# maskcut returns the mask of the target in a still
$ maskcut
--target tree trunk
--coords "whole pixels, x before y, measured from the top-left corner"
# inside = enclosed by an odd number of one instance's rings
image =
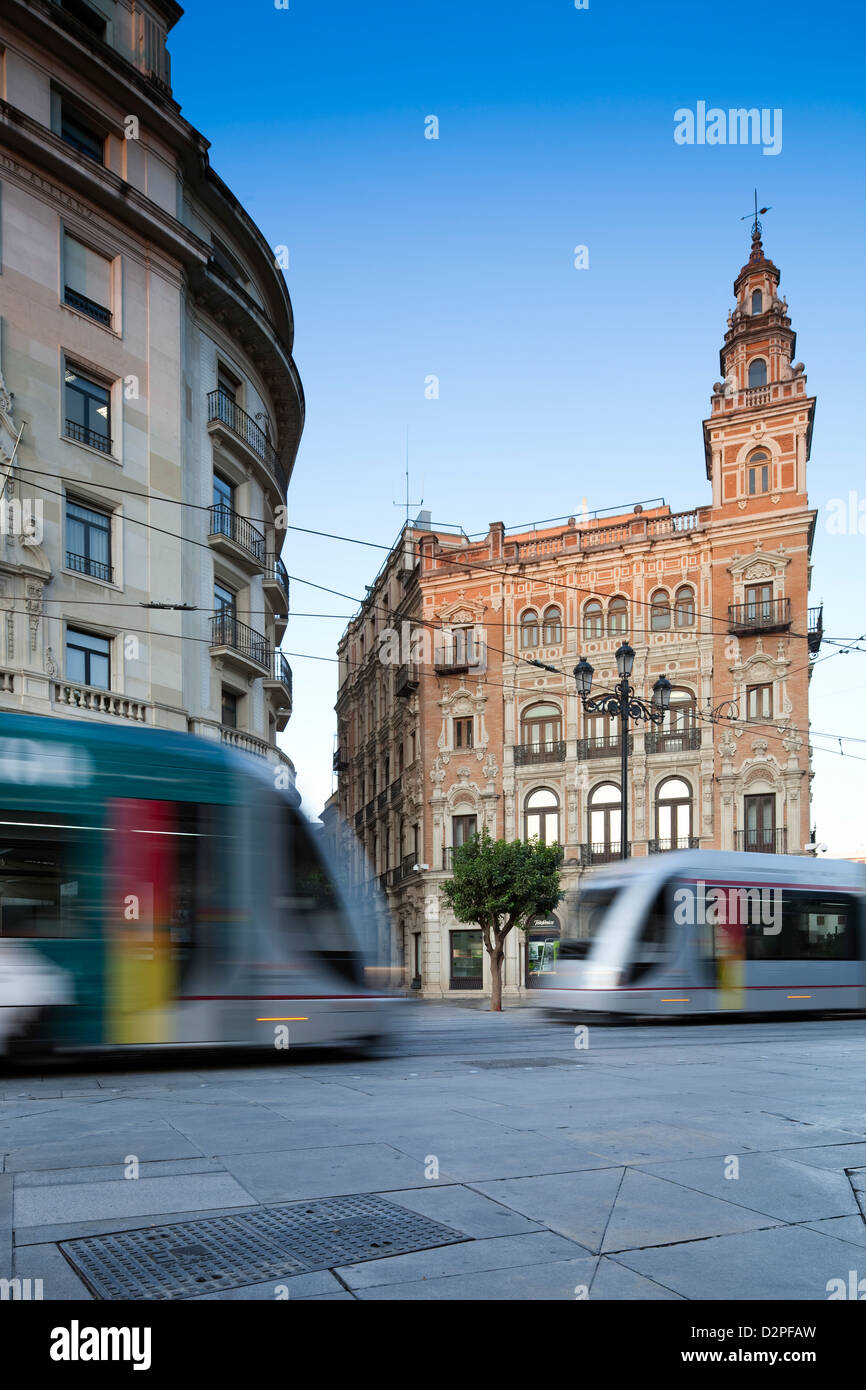
[[[491,999],[490,1012],[502,1012],[502,964],[504,953],[500,946],[490,954],[491,978]]]

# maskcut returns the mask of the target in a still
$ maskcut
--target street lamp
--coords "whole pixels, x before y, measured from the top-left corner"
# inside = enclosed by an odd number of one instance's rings
[[[639,699],[629,683],[633,668],[635,653],[631,645],[624,641],[614,654],[620,679],[613,691],[591,696],[593,668],[582,656],[574,671],[577,690],[586,713],[605,713],[620,718],[621,786],[621,859],[628,858],[628,748],[629,720],[649,722],[658,725],[662,723],[670,706],[671,684],[663,674],[655,681],[651,704]]]

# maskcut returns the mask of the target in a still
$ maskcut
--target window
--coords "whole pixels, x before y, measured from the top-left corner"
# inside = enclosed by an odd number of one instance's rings
[[[775,851],[775,794],[767,794],[749,795],[744,797],[744,823],[743,848],[747,851],[771,853]]]
[[[562,614],[559,606],[552,606],[545,609],[543,620],[543,644],[548,645],[559,645],[562,641]]]
[[[454,748],[473,748],[473,719],[471,718],[458,718],[453,721],[454,735]]]
[[[111,261],[91,249],[67,233],[64,233],[63,250],[63,302],[106,326],[111,326],[112,321],[111,300]]]
[[[97,688],[106,690],[110,689],[110,639],[70,627],[66,633],[66,676],[68,680]]]
[[[524,746],[529,746],[537,750],[546,749],[550,751],[551,746],[562,740],[562,718],[560,708],[552,704],[537,704],[530,707],[524,711],[521,723],[521,741]]]
[[[60,0],[61,8],[68,13],[73,16],[98,37],[104,39],[107,25],[106,19],[83,0]]]
[[[238,729],[238,696],[224,687],[222,691],[221,714],[221,722],[226,728]]]
[[[411,951],[412,969],[412,978],[420,984],[422,972],[422,936],[420,932],[412,933],[412,947]]]
[[[626,634],[628,629],[628,606],[626,598],[618,596],[612,599],[608,607],[608,634],[612,636]]]
[[[215,237],[212,236],[212,261],[230,278],[243,284],[248,283],[248,277],[237,260],[225,245]]]
[[[745,598],[746,616],[749,621],[769,620],[772,614],[773,592],[773,583],[765,583],[745,587]]]
[[[477,816],[473,814],[460,814],[452,817],[452,843],[455,847],[467,843],[477,834]]]
[[[752,360],[749,364],[748,375],[748,388],[767,386],[767,364],[765,360],[761,358],[757,358]]]
[[[480,930],[450,931],[450,985],[451,989],[482,988],[483,948]]]
[[[520,622],[520,644],[521,648],[538,646],[539,634],[538,613],[532,609],[528,609],[522,614]]]
[[[770,470],[768,457],[766,453],[758,452],[750,456],[747,467],[747,483],[749,496],[764,493],[769,490],[769,476]]]
[[[217,377],[217,388],[220,393],[237,404],[241,384],[238,378],[219,362]]]
[[[584,607],[583,614],[583,630],[585,639],[601,638],[603,634],[603,615],[601,602],[591,599]]]
[[[672,688],[670,705],[660,729],[649,729],[645,735],[645,748],[648,753],[663,752],[681,752],[698,749],[700,745],[700,731],[696,724],[696,703],[695,696],[691,691],[681,688]]]
[[[675,621],[676,628],[684,628],[693,626],[695,621],[695,601],[693,589],[684,586],[677,590],[674,601]]]
[[[559,842],[559,799],[552,790],[545,788],[533,791],[526,799],[525,808],[525,839],[529,840],[537,837],[543,845]]]
[[[213,506],[233,512],[234,506],[234,494],[235,490],[232,485],[217,474],[213,476]]]
[[[60,131],[61,139],[70,146],[99,164],[104,164],[105,136],[93,127],[63,100],[61,106]]]
[[[657,846],[661,851],[689,847],[692,830],[692,790],[687,782],[680,778],[668,778],[660,784],[656,794],[656,832]]]
[[[235,613],[236,605],[236,597],[235,593],[220,583],[215,583],[214,588],[214,605],[217,613],[221,614],[225,613],[233,617]]]
[[[58,939],[81,938],[92,934],[93,924],[101,915],[102,869],[88,842],[94,836],[72,824],[63,825],[43,824],[36,815],[28,825],[3,823],[0,850],[0,938],[27,938]],[[21,812],[8,816],[8,822],[31,821],[31,817]],[[46,822],[55,822],[60,818],[56,814],[44,816]]]
[[[746,690],[746,720],[752,722],[758,722],[773,719],[773,688],[772,683],[748,686]]]
[[[107,454],[111,452],[111,414],[110,391],[106,386],[85,375],[69,363],[65,370],[64,408],[66,437]]]
[[[113,578],[111,562],[111,521],[109,516],[102,512],[67,499],[66,504],[66,567],[75,571],[110,583]]]
[[[746,959],[751,960],[789,961],[852,960],[858,959],[857,930],[857,900],[852,896],[819,889],[795,889],[787,887],[772,893],[773,902],[760,901],[752,903],[746,897],[741,910],[744,929]],[[779,912],[781,912],[781,931],[777,930]]]
[[[752,315],[758,315],[762,313],[762,304],[763,298],[761,290],[756,290],[752,293],[751,302],[751,311]]]
[[[620,852],[621,822],[621,793],[619,787],[612,783],[602,783],[594,788],[590,794],[588,804],[589,838],[593,852],[612,855]]]
[[[651,630],[655,632],[666,631],[671,627],[671,612],[668,594],[662,590],[656,590],[651,597]]]

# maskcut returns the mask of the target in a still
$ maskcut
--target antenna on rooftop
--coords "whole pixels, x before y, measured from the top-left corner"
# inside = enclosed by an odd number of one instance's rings
[[[405,507],[405,515],[406,525],[409,521],[410,509],[413,507],[419,507],[423,505],[423,496],[418,502],[410,502],[409,463],[409,429],[407,425],[406,432],[405,473],[406,492],[404,501],[394,501],[392,504],[399,507]]]

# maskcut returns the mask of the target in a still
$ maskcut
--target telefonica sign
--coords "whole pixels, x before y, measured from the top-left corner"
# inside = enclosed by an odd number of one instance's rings
[[[84,750],[59,743],[43,743],[28,739],[0,738],[0,781],[14,782],[19,785],[43,785],[77,787],[87,785],[92,779],[92,767],[88,756]]]

